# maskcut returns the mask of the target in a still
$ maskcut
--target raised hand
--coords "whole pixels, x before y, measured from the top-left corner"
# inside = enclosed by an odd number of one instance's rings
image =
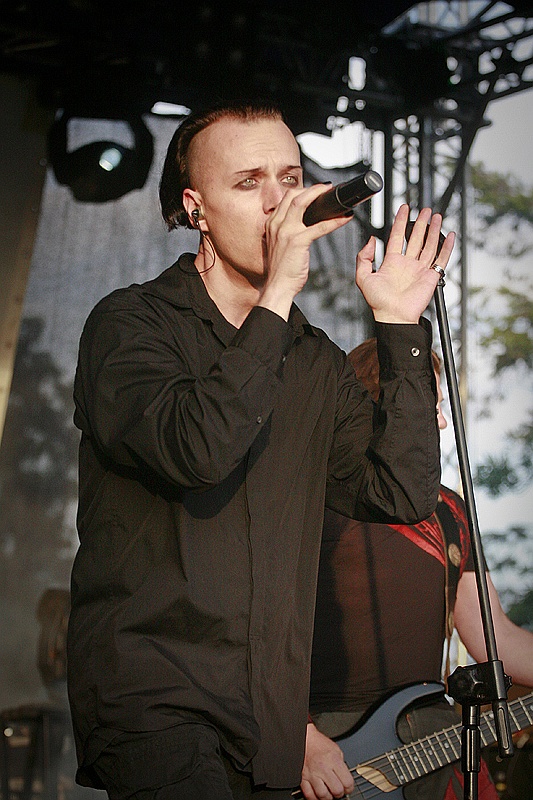
[[[441,275],[433,268],[438,250],[442,219],[441,214],[433,214],[429,208],[422,209],[415,222],[412,232],[404,252],[405,233],[409,215],[409,208],[405,203],[398,211],[392,227],[382,264],[377,270],[372,269],[375,255],[375,238],[371,238],[357,255],[356,283],[372,310],[376,321],[391,323],[418,323],[420,317],[430,302]],[[438,256],[438,265],[445,269],[451,255],[456,235],[450,232],[446,237]]]
[[[309,227],[303,225],[302,218],[308,205],[321,194],[329,190],[329,186],[322,184],[317,184],[303,189],[288,190],[276,208],[270,215],[265,226],[264,246],[265,284],[258,304],[268,307],[287,318],[293,298],[304,286],[308,278],[310,257],[309,250],[313,241],[345,225],[350,221],[350,217],[341,217],[321,221]]]

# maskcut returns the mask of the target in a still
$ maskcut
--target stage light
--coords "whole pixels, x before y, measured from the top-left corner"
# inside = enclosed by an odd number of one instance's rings
[[[150,110],[152,114],[164,116],[186,116],[191,114],[191,109],[184,105],[165,101],[156,101]]]
[[[147,178],[153,158],[153,138],[140,115],[123,119],[133,135],[133,147],[128,147],[120,143],[108,140],[90,142],[72,150],[68,150],[68,124],[74,119],[83,119],[83,114],[75,114],[67,110],[60,110],[50,129],[48,147],[50,162],[58,183],[69,187],[76,200],[83,202],[102,203],[117,199],[133,190],[142,188]]]

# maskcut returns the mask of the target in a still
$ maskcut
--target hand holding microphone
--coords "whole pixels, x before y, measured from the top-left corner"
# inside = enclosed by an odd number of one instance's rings
[[[320,221],[343,216],[357,205],[369,199],[383,188],[383,180],[379,174],[372,170],[368,171],[346,182],[340,184],[323,193],[308,206],[303,216],[303,222],[307,227]]]

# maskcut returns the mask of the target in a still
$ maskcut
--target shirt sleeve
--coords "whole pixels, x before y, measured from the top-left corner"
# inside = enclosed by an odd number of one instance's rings
[[[123,468],[149,467],[161,478],[184,489],[206,489],[221,482],[241,461],[274,407],[281,380],[283,362],[292,340],[288,325],[281,317],[262,307],[254,308],[227,347],[207,358],[198,356],[197,328],[184,319],[180,331],[172,331],[161,321],[159,309],[137,308],[130,298],[131,308],[124,303],[96,310],[89,318],[82,334],[74,394],[76,406],[75,421],[78,427],[95,442],[101,453]]]
[[[353,370],[347,360],[339,385],[339,401],[338,418],[329,466],[326,502],[331,509],[363,521],[412,524],[428,517],[436,508],[440,483],[440,441],[436,410],[436,384],[431,358],[431,325],[423,317],[419,325],[376,324],[380,370],[380,397],[375,411],[373,431],[368,439],[357,427],[357,415],[354,411],[354,403],[362,402],[360,388],[355,388]],[[365,458],[361,458],[358,441],[367,441]]]

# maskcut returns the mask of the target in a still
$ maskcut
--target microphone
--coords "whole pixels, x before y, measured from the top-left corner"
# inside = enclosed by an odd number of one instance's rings
[[[308,206],[303,216],[304,225],[309,226],[320,221],[343,216],[355,206],[367,200],[383,188],[383,179],[378,173],[372,170],[368,171],[346,182],[340,184],[319,196]]]

